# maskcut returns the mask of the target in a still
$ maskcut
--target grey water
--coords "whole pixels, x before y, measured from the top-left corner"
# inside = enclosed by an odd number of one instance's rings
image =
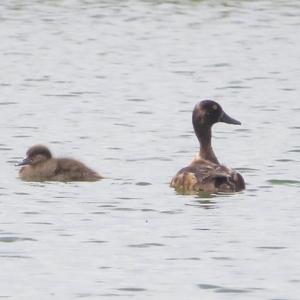
[[[299,299],[300,283],[300,184],[299,165],[300,101],[299,97],[300,65],[300,4],[298,0],[258,1],[209,0],[199,1],[137,1],[99,1],[93,0],[19,1],[13,0],[0,3],[0,167],[0,298],[7,299],[223,299],[249,299],[286,300]],[[191,112],[197,101],[210,98],[218,101],[229,115],[242,122],[241,126],[218,124],[214,126],[213,146],[219,161],[240,171],[247,183],[247,190],[234,195],[186,196],[177,194],[168,186],[172,176],[181,168],[189,164],[198,150],[198,143],[192,129]],[[95,183],[32,183],[20,181],[15,163],[23,157],[28,147],[37,143],[47,144],[55,155],[73,157],[81,160],[108,178]]]

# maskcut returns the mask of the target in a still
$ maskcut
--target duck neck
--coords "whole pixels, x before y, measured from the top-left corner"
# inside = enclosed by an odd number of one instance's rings
[[[200,147],[199,154],[202,159],[208,160],[214,163],[219,164],[219,163],[214,152],[212,148],[211,141],[212,134],[211,131],[211,126],[195,126],[194,124],[194,128],[195,132],[200,144]]]

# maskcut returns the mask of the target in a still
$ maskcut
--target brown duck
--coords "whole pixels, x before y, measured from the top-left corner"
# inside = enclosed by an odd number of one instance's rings
[[[65,182],[72,181],[97,181],[103,177],[98,174],[89,168],[82,163],[76,160],[68,158],[53,158],[51,153],[48,148],[42,145],[35,145],[28,150],[26,154],[26,158],[21,162],[16,165],[20,166],[24,166],[19,171],[20,178],[25,181],[61,181]]]
[[[237,172],[225,166],[220,164],[213,151],[211,144],[211,128],[215,123],[220,122],[231,124],[241,125],[241,123],[227,115],[219,104],[211,100],[204,100],[196,105],[193,111],[192,119],[194,130],[200,144],[200,151],[190,165],[180,170],[173,178],[171,182],[171,187],[174,187],[178,192],[185,193],[198,193],[202,191],[210,193],[227,192],[237,192],[245,189],[245,185],[243,177]]]

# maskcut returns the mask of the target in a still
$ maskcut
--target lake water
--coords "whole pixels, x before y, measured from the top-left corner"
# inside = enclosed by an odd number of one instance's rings
[[[299,300],[300,282],[300,206],[299,143],[300,123],[299,81],[300,75],[300,6],[299,0],[257,1],[110,1],[58,1],[3,1],[0,5],[0,104],[1,152],[0,197],[0,298],[6,299],[188,299],[240,299]],[[218,123],[214,128],[214,149],[220,161],[239,170],[247,182],[247,191],[234,195],[221,195],[208,198],[178,195],[168,186],[172,176],[191,161],[198,150],[198,143],[192,130],[191,115],[195,103],[208,98],[217,100],[227,113],[242,122],[242,127]],[[18,168],[13,165],[24,156],[28,147],[37,143],[47,144],[55,155],[73,157],[81,160],[108,178],[97,183],[23,183],[18,177]]]

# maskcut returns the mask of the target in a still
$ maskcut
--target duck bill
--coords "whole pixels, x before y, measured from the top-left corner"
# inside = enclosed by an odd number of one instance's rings
[[[230,124],[241,125],[241,122],[232,118],[224,112],[223,113],[219,121],[222,122]]]
[[[24,160],[16,164],[16,166],[30,165],[32,162],[32,160],[28,158],[24,158],[26,159],[22,159]]]

